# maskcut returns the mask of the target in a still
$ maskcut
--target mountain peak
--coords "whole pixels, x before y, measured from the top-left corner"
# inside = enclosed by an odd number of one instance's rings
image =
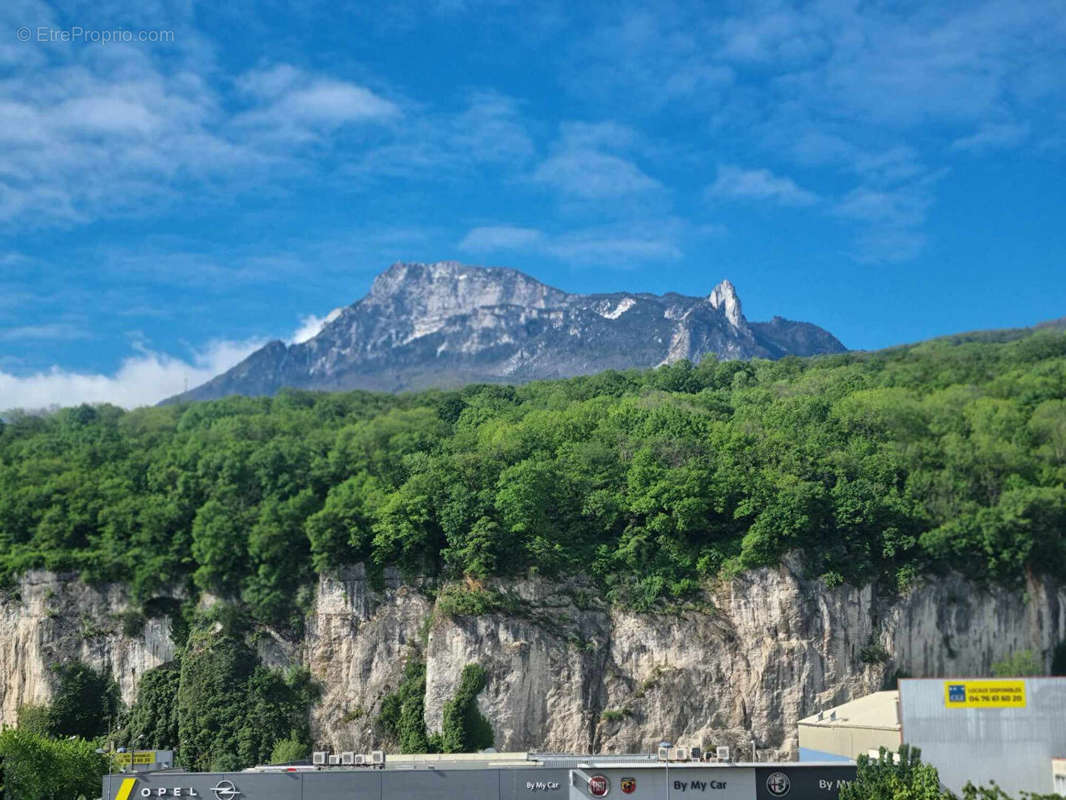
[[[723,279],[707,297],[621,292],[598,294],[567,294],[512,268],[467,266],[454,261],[396,263],[377,276],[368,295],[347,308],[311,339],[289,347],[275,342],[208,383],[174,399],[193,400],[236,394],[272,394],[284,386],[320,390],[371,389],[397,391],[483,382],[521,383],[530,380],[589,374],[606,370],[653,366],[715,353],[722,358],[768,358],[838,352],[846,349],[831,334],[811,324],[780,320],[771,323],[747,322],[733,284]]]
[[[741,303],[734,286],[727,278],[714,287],[707,300],[714,309],[723,311],[726,318],[734,327],[740,327],[744,321]]]

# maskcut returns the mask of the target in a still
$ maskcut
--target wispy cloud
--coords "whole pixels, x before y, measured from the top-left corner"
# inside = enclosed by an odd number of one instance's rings
[[[637,263],[676,260],[682,256],[678,226],[675,222],[667,220],[660,225],[601,226],[572,230],[557,234],[550,234],[534,228],[507,225],[478,227],[470,230],[458,245],[461,250],[481,255],[495,252],[537,254],[545,254],[565,262],[581,265],[590,265],[627,267]]]
[[[586,148],[565,150],[550,157],[540,164],[531,177],[536,182],[549,185],[569,195],[584,199],[599,199],[636,194],[661,189],[662,184],[642,171],[634,162],[622,157]]]
[[[60,322],[43,324],[18,326],[0,330],[0,341],[9,342],[16,342],[28,340],[40,340],[67,341],[90,338],[89,331],[83,327],[67,323]]]
[[[233,116],[232,123],[236,128],[249,130],[271,139],[282,138],[296,142],[305,141],[345,124],[384,121],[401,116],[399,106],[367,88],[348,81],[312,74],[287,64],[279,64],[268,68],[250,72],[238,77],[236,84],[253,103],[253,108]]]
[[[487,253],[499,251],[532,250],[542,246],[546,235],[541,231],[533,228],[505,225],[501,226],[484,226],[471,229],[458,244],[459,249],[473,253]]]
[[[832,213],[840,218],[858,223],[860,227],[855,237],[854,257],[860,262],[869,263],[901,262],[915,258],[926,245],[927,237],[922,229],[933,201],[933,186],[944,174],[940,172],[925,174],[921,179],[889,187],[860,186],[850,191],[834,205]]]
[[[733,165],[722,165],[718,167],[716,182],[708,187],[707,192],[710,197],[751,200],[765,200],[788,206],[808,206],[818,202],[818,195],[799,186],[790,178],[776,175],[766,169],[747,170]]]
[[[982,154],[996,150],[1012,148],[1022,143],[1029,134],[1030,126],[1024,123],[983,123],[973,134],[956,139],[951,145],[952,149],[966,152],[972,154]]]

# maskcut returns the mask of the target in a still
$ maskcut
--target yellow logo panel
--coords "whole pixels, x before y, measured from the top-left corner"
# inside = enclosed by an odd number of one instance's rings
[[[1022,708],[1026,706],[1025,682],[1020,680],[973,680],[971,681],[947,681],[944,686],[946,708]]]
[[[132,791],[137,779],[131,778],[124,779],[117,792],[115,800],[129,800]]]

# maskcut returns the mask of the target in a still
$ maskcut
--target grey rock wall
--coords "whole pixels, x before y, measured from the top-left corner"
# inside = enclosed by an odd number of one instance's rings
[[[337,750],[368,750],[379,744],[372,725],[383,699],[401,683],[405,660],[414,656],[427,662],[425,720],[430,731],[440,730],[444,705],[453,695],[465,665],[478,662],[489,677],[477,703],[494,729],[497,749],[590,752],[648,751],[663,739],[705,745],[730,744],[745,756],[754,735],[762,757],[787,757],[796,750],[796,722],[804,716],[882,687],[899,670],[916,677],[989,674],[991,664],[1022,648],[1032,650],[1048,661],[1056,644],[1066,638],[1066,589],[1034,578],[1021,589],[983,588],[956,575],[927,579],[900,597],[879,597],[871,587],[829,586],[804,578],[796,561],[777,568],[756,570],[716,586],[701,606],[643,614],[612,608],[580,581],[519,580],[495,585],[519,599],[518,612],[452,617],[441,613],[424,585],[388,573],[382,587],[374,588],[361,566],[321,579],[303,640],[291,643],[277,636],[259,637],[260,657],[274,666],[305,663],[325,690],[311,717],[317,740]],[[52,694],[48,666],[73,657],[112,671],[129,703],[142,672],[175,657],[168,620],[150,620],[138,636],[125,636],[120,620],[129,603],[121,587],[92,588],[48,573],[34,572],[23,577],[17,592],[0,602],[0,723],[13,724],[20,704],[46,702]]]

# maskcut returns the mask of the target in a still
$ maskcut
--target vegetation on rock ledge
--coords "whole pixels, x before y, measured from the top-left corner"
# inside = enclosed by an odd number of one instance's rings
[[[182,583],[245,603],[257,620],[298,630],[313,573],[352,561],[451,578],[519,574],[589,573],[612,599],[647,609],[733,570],[776,563],[785,551],[800,549],[815,572],[830,581],[907,583],[923,571],[954,567],[993,581],[1019,582],[1027,571],[1062,573],[1066,559],[1066,334],[1047,330],[1024,337],[988,336],[936,341],[882,352],[775,361],[679,363],[648,371],[610,372],[571,380],[402,395],[283,393],[274,398],[241,398],[128,412],[109,406],[71,408],[42,416],[8,413],[0,437],[0,574],[10,579],[26,568],[77,569],[90,581],[127,581],[142,602]]]

